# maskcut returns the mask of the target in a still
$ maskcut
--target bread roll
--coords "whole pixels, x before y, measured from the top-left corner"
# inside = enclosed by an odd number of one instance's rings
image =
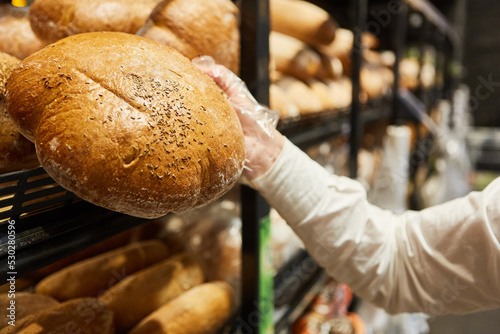
[[[284,0],[270,0],[270,9],[271,29],[294,37],[304,42],[312,45],[319,44],[327,44],[331,43],[335,36],[337,25],[327,12],[319,7],[308,2],[299,0],[294,1]]]
[[[352,82],[350,78],[344,76],[342,78],[334,80],[326,80],[325,82],[330,90],[333,101],[335,101],[335,107],[338,109],[346,108],[350,106],[352,102]]]
[[[278,110],[280,118],[293,117],[299,116],[300,113],[298,107],[292,102],[288,98],[285,92],[279,87],[275,84],[270,84],[270,108],[274,110]]]
[[[49,43],[37,37],[32,31],[28,17],[28,8],[20,8],[5,4],[0,4],[0,52],[4,52],[14,56],[20,59],[23,59],[47,45]]]
[[[19,63],[19,59],[4,53],[0,53],[0,173],[4,173],[22,169],[33,168],[39,165],[34,145],[19,133],[6,110],[5,103],[5,85],[14,68]]]
[[[227,67],[235,73],[239,71],[240,48],[239,27],[239,10],[230,0],[213,0],[209,1],[201,0],[165,0],[155,8],[145,26],[140,29],[137,34],[175,48],[187,57],[191,59],[201,55],[211,55],[216,62]]]
[[[293,77],[284,75],[276,82],[276,85],[282,89],[285,93],[288,99],[293,103],[299,108],[300,114],[306,114],[321,111],[323,107],[321,103],[318,98],[309,86],[308,86],[303,82]]]
[[[154,8],[161,0],[35,0],[30,7],[29,18],[34,33],[40,38],[53,42],[71,35],[88,32],[111,31],[124,32],[134,34],[140,27],[144,25],[148,18]]]
[[[331,79],[335,79],[340,78],[343,74],[344,69],[341,60],[335,57],[330,57],[323,54],[319,54],[320,56],[321,62],[320,66],[318,70],[315,74],[314,77],[320,80]]]
[[[113,323],[113,315],[103,302],[95,299],[87,298],[71,300],[28,316],[19,321],[16,321],[16,326],[8,326],[0,330],[0,334],[12,334],[16,333],[29,334],[53,334],[68,333],[91,334],[114,334]]]
[[[160,241],[151,240],[132,244],[71,265],[45,278],[38,283],[36,287],[36,293],[51,296],[60,301],[82,297],[97,297],[105,291],[121,280],[141,269],[149,266],[166,258],[168,254],[166,246]]]
[[[16,322],[27,316],[35,313],[39,311],[44,310],[57,305],[57,301],[50,297],[24,292],[16,292],[14,296],[9,297],[10,294],[0,294],[0,306],[5,315],[0,318],[0,328],[7,326],[8,322],[12,320],[9,316],[11,313],[9,309],[11,306],[11,301],[15,301],[15,318]]]
[[[173,49],[131,34],[105,32],[74,35],[54,43],[26,59],[13,72],[7,84],[7,108],[18,129],[29,139],[36,142],[38,156],[46,172],[61,185],[83,199],[109,209],[144,218],[157,218],[171,211],[186,211],[206,204],[218,198],[234,185],[242,172],[244,161],[244,141],[242,129],[236,114],[219,87],[206,75],[193,66],[189,60]]]
[[[124,332],[131,328],[149,314],[154,311],[167,302],[176,297],[185,291],[203,282],[204,281],[202,270],[196,261],[188,255],[180,254],[159,263],[151,267],[142,270],[133,275],[128,277],[111,288],[100,297],[114,313],[115,319],[115,327],[118,332]]]
[[[318,71],[321,65],[321,60],[319,54],[304,43],[295,38],[276,32],[271,32],[270,37],[270,55],[274,62],[276,70],[286,74],[294,76],[302,80],[306,81],[312,78]]]
[[[231,314],[234,293],[229,285],[223,282],[213,282],[203,284],[193,288],[167,303],[142,321],[129,332],[129,334],[207,334],[216,333],[225,323],[229,318]]]

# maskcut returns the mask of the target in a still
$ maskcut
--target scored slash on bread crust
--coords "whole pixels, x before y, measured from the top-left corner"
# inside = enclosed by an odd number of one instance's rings
[[[155,218],[170,212],[185,211],[209,203],[228,191],[236,182],[242,171],[244,160],[244,144],[243,133],[236,114],[220,88],[207,76],[192,65],[190,61],[175,50],[138,36],[122,33],[103,32],[75,35],[56,42],[24,60],[14,71],[7,84],[7,108],[15,124],[26,137],[36,143],[37,154],[43,167],[60,185],[86,200],[109,209],[144,218]]]

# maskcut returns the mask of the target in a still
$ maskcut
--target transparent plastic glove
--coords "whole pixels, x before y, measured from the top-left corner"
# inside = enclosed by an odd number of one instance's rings
[[[228,69],[221,65],[216,64],[214,60],[208,56],[201,56],[192,60],[193,64],[213,79],[216,83],[226,94],[229,101],[237,112],[245,136],[246,154],[245,168],[243,174],[251,184],[252,180],[262,175],[271,167],[278,157],[283,147],[285,140],[283,136],[275,129],[279,118],[279,113],[264,106],[259,104],[251,94],[243,81]]]

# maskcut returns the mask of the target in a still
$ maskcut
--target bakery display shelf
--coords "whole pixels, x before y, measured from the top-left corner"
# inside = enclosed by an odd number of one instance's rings
[[[288,305],[282,307],[275,310],[274,314],[275,332],[277,334],[289,333],[292,325],[308,307],[315,297],[328,281],[328,275],[321,269],[295,296],[294,300]]]

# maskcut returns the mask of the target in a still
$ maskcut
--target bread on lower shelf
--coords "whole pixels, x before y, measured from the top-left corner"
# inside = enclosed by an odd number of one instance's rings
[[[126,278],[109,289],[99,298],[114,312],[114,321],[117,332],[125,332],[131,328],[144,318],[167,302],[195,286],[201,284],[204,280],[202,270],[195,259],[185,254],[180,254],[142,270]]]
[[[50,296],[60,301],[83,297],[97,297],[118,282],[128,276],[142,269],[152,265],[167,258],[168,254],[167,248],[161,241],[151,240],[131,244],[76,263],[67,267],[48,276],[39,282],[36,287],[36,293]]]
[[[216,333],[229,318],[231,314],[234,295],[232,288],[226,282],[209,282],[193,288],[167,303],[147,317],[134,327],[128,334],[209,334]]]
[[[25,317],[38,312],[52,307],[58,305],[58,302],[54,299],[50,297],[26,292],[15,292],[14,294],[10,293],[0,294],[0,306],[3,311],[3,315],[0,319],[0,329],[9,325],[8,323],[14,319],[16,322],[21,320]],[[12,307],[11,301],[15,301],[14,307]],[[11,314],[13,318],[10,317]]]
[[[51,334],[68,333],[91,334],[114,334],[113,321],[113,314],[102,301],[90,298],[83,298],[81,299],[74,299],[46,309],[23,318],[22,320],[16,321],[16,326],[8,326],[0,330],[0,334],[13,334],[17,333],[24,334]]]

